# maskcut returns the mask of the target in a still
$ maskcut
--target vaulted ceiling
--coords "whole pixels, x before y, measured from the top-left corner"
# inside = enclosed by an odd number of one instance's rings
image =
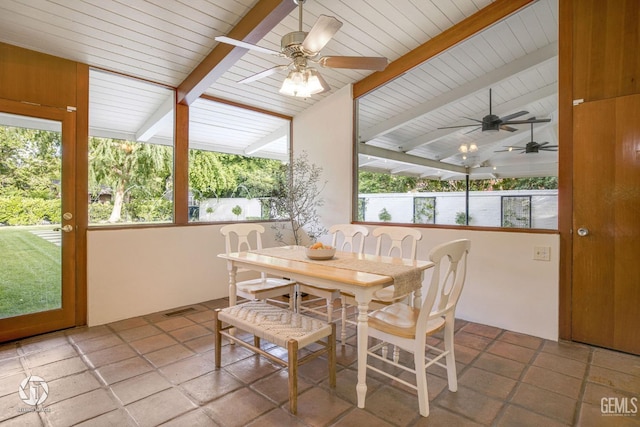
[[[196,147],[286,159],[286,128],[283,117],[294,116],[344,86],[370,79],[371,71],[318,68],[332,90],[306,99],[285,96],[278,93],[285,71],[244,85],[237,81],[269,68],[287,63],[286,59],[217,43],[214,37],[225,35],[278,51],[282,36],[298,29],[298,10],[292,0],[200,0],[196,1],[160,0],[7,0],[0,2],[0,41],[88,64],[94,68],[91,75],[90,120],[91,134],[166,143],[171,141],[171,88],[178,89],[179,98],[191,105],[191,144]],[[524,146],[531,137],[529,124],[516,126],[516,132],[469,132],[475,128],[438,129],[472,122],[489,114],[489,87],[492,91],[492,113],[502,116],[526,109],[528,117],[552,119],[534,126],[534,139],[557,145],[557,0],[538,0],[394,79],[359,99],[360,164],[363,169],[421,176],[460,178],[466,171],[477,177],[502,176],[544,176],[557,174],[557,152],[495,152],[510,146]],[[307,0],[304,5],[303,30],[308,31],[321,14],[337,17],[344,24],[322,51],[322,55],[385,56],[395,68],[413,51],[437,39],[443,32],[455,31],[493,1],[489,0]],[[232,102],[214,105],[197,98],[200,94]],[[479,149],[472,153],[460,153],[459,146],[475,143]],[[241,111],[233,103],[251,106],[255,110]],[[259,109],[275,112],[275,116],[258,113]],[[122,76],[143,79],[137,81]]]

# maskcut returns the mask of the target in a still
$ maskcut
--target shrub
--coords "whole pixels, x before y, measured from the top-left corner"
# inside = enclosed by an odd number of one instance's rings
[[[55,223],[60,223],[61,217],[61,199],[48,199],[28,198],[17,196],[11,197],[0,197],[0,222],[9,225],[38,225],[44,222]]]

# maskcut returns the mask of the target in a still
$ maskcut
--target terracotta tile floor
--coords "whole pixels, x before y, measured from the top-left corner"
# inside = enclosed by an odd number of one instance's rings
[[[429,369],[430,416],[426,419],[419,416],[414,392],[379,375],[369,374],[366,409],[358,409],[355,404],[356,363],[355,330],[350,328],[346,347],[338,346],[338,383],[335,389],[329,388],[326,379],[326,360],[318,359],[300,368],[298,416],[288,413],[286,370],[238,346],[225,345],[222,351],[223,369],[214,370],[212,309],[227,306],[227,299],[221,299],[201,304],[90,328],[77,328],[0,345],[0,424],[22,426],[153,426],[158,425],[189,426],[405,426],[416,425],[445,426],[640,426],[640,414],[625,416],[604,416],[601,412],[601,399],[611,397],[613,402],[627,402],[629,412],[640,406],[640,357],[569,342],[554,342],[461,320],[457,324],[456,341],[459,387],[458,393],[448,392],[445,371],[437,366]],[[18,391],[21,381],[31,374],[45,379],[49,390],[47,399],[38,412],[21,400]],[[431,342],[438,345],[440,341],[436,336]]]

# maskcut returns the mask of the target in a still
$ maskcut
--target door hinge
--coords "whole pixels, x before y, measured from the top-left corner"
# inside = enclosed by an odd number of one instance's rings
[[[67,112],[74,112],[78,109],[76,107],[72,106],[67,106]]]

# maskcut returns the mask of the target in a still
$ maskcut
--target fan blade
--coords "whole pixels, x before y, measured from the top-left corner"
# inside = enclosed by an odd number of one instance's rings
[[[238,82],[239,83],[244,84],[252,82],[266,77],[288,68],[288,65],[280,65],[268,69],[243,79]]]
[[[552,148],[551,146],[549,147],[540,147],[539,150],[546,151],[556,152],[559,150],[556,148]]]
[[[381,57],[367,57],[345,56],[327,56],[321,58],[318,62],[322,67],[356,69],[381,71],[385,69],[388,64],[387,58]]]
[[[331,16],[320,15],[318,19],[313,26],[305,38],[302,44],[303,50],[313,55],[317,54],[329,41],[342,26],[342,22]]]
[[[527,119],[529,120],[512,120],[505,122],[502,123],[505,124],[529,124],[538,123],[549,122],[552,120],[550,119],[537,119],[533,120]]]
[[[232,45],[250,50],[253,50],[259,52],[277,56],[284,56],[280,52],[273,50],[265,48],[252,44],[237,40],[224,36],[214,37],[216,41]]]
[[[528,114],[528,112],[526,111],[519,111],[519,112],[508,115],[500,118],[501,122],[504,123],[514,118],[516,118],[526,114]]]
[[[479,123],[484,123],[484,121],[482,120],[474,119],[476,118],[462,117],[465,119],[478,122]]]
[[[452,126],[444,127],[440,127],[437,129],[448,129],[461,128],[465,127],[478,126],[478,124],[469,124],[465,125]]]
[[[507,152],[511,151],[512,152],[518,150],[526,150],[526,147],[510,146],[512,147],[502,150],[498,150],[493,152]]]
[[[505,130],[511,132],[517,131],[517,129],[512,127],[501,124],[499,127],[500,129]]]

